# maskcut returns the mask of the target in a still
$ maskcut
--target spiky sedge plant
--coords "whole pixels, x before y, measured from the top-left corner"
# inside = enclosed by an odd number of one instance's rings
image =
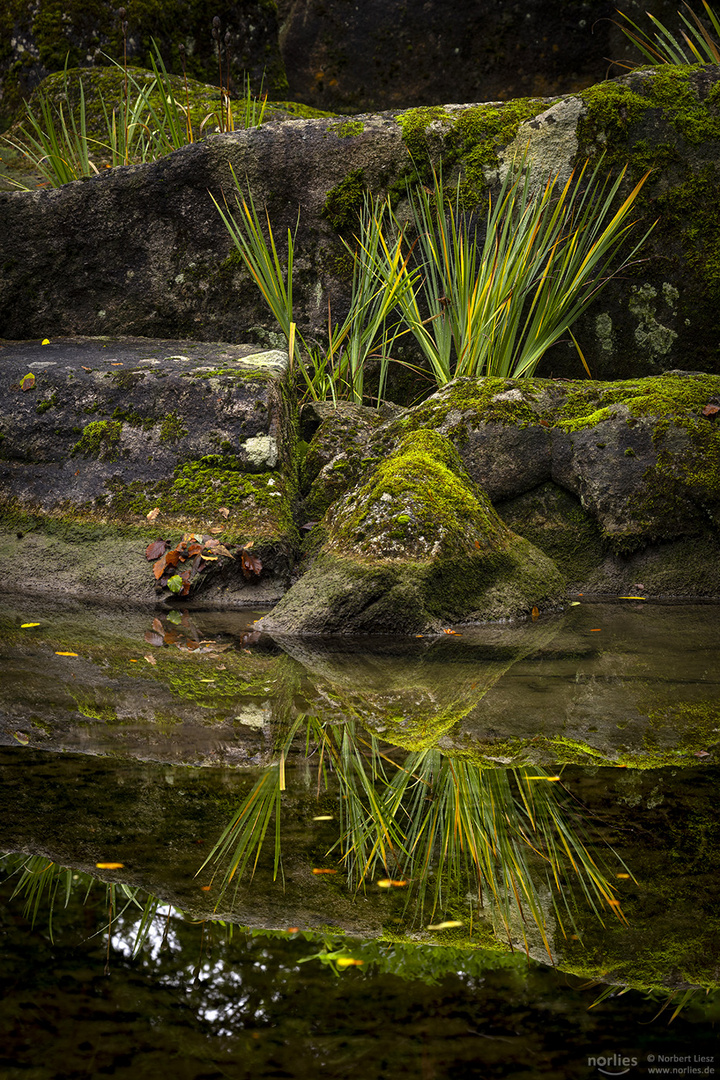
[[[462,210],[460,183],[451,197],[446,195],[441,175],[435,173],[431,192],[422,187],[409,191],[415,228],[418,234],[416,264],[423,286],[399,292],[402,317],[420,347],[439,386],[457,376],[531,376],[547,350],[567,332],[613,276],[625,270],[647,237],[647,232],[619,262],[616,256],[633,224],[627,218],[649,172],[635,185],[616,210],[615,203],[625,178],[625,168],[614,181],[600,176],[601,161],[591,172],[587,163],[562,185],[556,176],[548,179],[538,192],[532,168],[524,158],[518,171],[508,170],[497,197],[489,199],[483,228]],[[421,294],[430,318],[424,318],[418,301]]]
[[[99,174],[98,164],[106,163],[113,167],[130,163],[153,161],[194,141],[188,86],[185,75],[185,104],[179,102],[157,44],[153,41],[150,61],[153,77],[142,83],[125,66],[108,57],[111,63],[124,72],[122,101],[114,105],[99,93],[99,103],[104,131],[99,139],[88,135],[85,94],[82,79],[78,79],[78,101],[75,109],[70,106],[71,93],[66,60],[63,78],[63,101],[55,107],[44,94],[38,101],[39,115],[26,103],[26,120],[20,127],[17,141],[3,136],[4,141],[29,160],[50,186],[57,187],[80,178]],[[267,99],[254,97],[247,79],[244,98],[239,102],[240,120],[244,127],[258,126],[263,122]],[[214,116],[209,112],[200,125],[199,135]],[[22,183],[14,181],[13,186],[28,190]]]
[[[300,374],[308,394],[316,400],[321,397],[346,398],[361,403],[363,399],[365,368],[370,357],[380,359],[380,385],[384,386],[389,360],[389,345],[397,332],[397,317],[393,323],[391,316],[415,285],[416,275],[408,270],[401,231],[388,240],[384,224],[390,215],[389,204],[366,198],[355,245],[345,244],[353,258],[353,278],[349,311],[342,324],[334,324],[330,310],[328,316],[328,346],[325,358],[316,344],[306,342],[297,329],[293,305],[293,271],[298,220],[294,231],[287,229],[287,256],[283,263],[267,210],[264,227],[251,194],[245,195],[236,174],[231,170],[236,191],[236,212],[212,199],[244,264],[287,340],[291,367]]]
[[[626,170],[613,179],[601,176],[601,162],[591,170],[587,163],[563,183],[551,177],[538,188],[530,164],[522,158],[518,170],[508,170],[496,199],[489,197],[483,225],[462,210],[460,184],[451,198],[446,195],[441,175],[435,173],[433,190],[408,188],[415,244],[406,243],[406,228],[396,221],[388,202],[366,198],[354,246],[344,242],[354,261],[350,307],[343,324],[335,325],[329,315],[326,359],[318,365],[318,345],[308,347],[298,332],[292,305],[292,278],[297,230],[288,232],[287,263],[281,264],[269,216],[263,229],[251,195],[244,195],[235,173],[237,215],[215,203],[236,248],[287,339],[300,346],[298,363],[310,397],[329,390],[333,400],[341,396],[362,402],[366,364],[372,358],[381,360],[380,386],[383,390],[394,341],[403,334],[412,333],[439,387],[456,376],[530,377],[549,348],[568,332],[574,324],[610,280],[630,265],[650,230],[620,259],[618,253],[634,223],[628,217],[649,173],[640,179],[617,206]],[[301,357],[316,356],[311,365]]]
[[[681,10],[677,11],[683,25],[679,31],[679,39],[656,17],[649,12],[645,12],[656,31],[652,36],[640,27],[625,13],[617,11],[623,21],[616,24],[647,61],[654,65],[661,64],[676,64],[681,65],[697,63],[719,65],[720,61],[720,18],[706,0],[702,0],[703,8],[716,36],[712,36],[697,14],[685,3],[688,16]],[[630,68],[638,65],[623,64]]]

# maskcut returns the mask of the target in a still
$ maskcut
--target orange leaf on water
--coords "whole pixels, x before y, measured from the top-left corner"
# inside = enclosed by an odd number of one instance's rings
[[[537,620],[539,616],[539,610],[537,606],[533,606],[531,613],[531,617],[533,621]]]
[[[338,870],[330,869],[314,868],[312,872],[317,875],[328,874],[337,874]]]

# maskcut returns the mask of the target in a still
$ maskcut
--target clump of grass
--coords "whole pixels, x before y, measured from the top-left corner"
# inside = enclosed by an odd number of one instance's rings
[[[264,230],[250,194],[245,196],[235,173],[237,214],[215,203],[238,251],[288,341],[292,364],[296,345],[303,347],[298,362],[309,395],[363,401],[365,367],[370,359],[381,360],[381,397],[395,340],[407,332],[413,335],[439,387],[455,377],[489,375],[516,377],[532,375],[548,349],[566,333],[611,279],[628,267],[646,239],[647,232],[624,257],[617,258],[633,224],[628,217],[648,174],[618,204],[627,171],[602,179],[599,164],[590,172],[587,164],[562,184],[553,176],[539,183],[525,157],[517,170],[508,170],[497,198],[490,197],[482,226],[461,207],[460,184],[449,198],[440,175],[435,173],[433,189],[408,189],[412,219],[407,229],[398,222],[387,201],[366,197],[354,245],[343,241],[354,262],[349,312],[344,322],[336,327],[329,312],[327,346],[324,360],[317,343],[306,343],[298,332],[292,304],[292,280],[297,230],[287,233],[287,261],[281,261],[268,214]],[[414,245],[406,243],[406,234],[417,236]]]
[[[104,165],[114,166],[153,161],[195,141],[183,47],[181,54],[184,76],[185,102],[179,101],[157,44],[153,41],[150,61],[153,77],[144,81],[127,67],[127,22],[124,18],[124,9],[120,9],[124,44],[123,64],[108,57],[112,64],[123,71],[123,86],[120,102],[112,102],[100,93],[99,105],[102,118],[100,137],[88,134],[87,105],[82,79],[78,80],[78,100],[75,108],[70,105],[72,94],[66,60],[60,104],[54,106],[46,94],[39,96],[37,111],[27,102],[24,122],[20,124],[17,138],[3,137],[4,141],[28,160],[50,186],[56,187],[81,178],[96,175]],[[246,76],[243,95],[236,107],[238,124],[244,127],[259,126],[263,121],[268,97],[255,97]],[[235,129],[229,83],[227,92],[222,86],[218,113],[208,112],[199,126],[199,137],[212,122],[222,131]],[[13,181],[15,187],[28,190],[21,182]]]
[[[630,264],[648,233],[619,261],[616,256],[632,225],[628,214],[649,173],[639,181],[616,209],[616,201],[625,179],[625,168],[614,181],[600,176],[600,164],[589,174],[587,164],[563,184],[553,176],[540,185],[525,159],[518,172],[509,169],[496,199],[489,198],[483,229],[462,211],[459,183],[453,197],[447,198],[440,175],[435,174],[432,193],[422,187],[410,193],[414,222],[418,235],[417,263],[422,282],[421,289],[403,292],[403,318],[419,345],[439,386],[457,376],[531,376],[544,355],[571,327],[610,280]],[[430,317],[423,320],[417,295],[421,294]]]
[[[652,64],[720,64],[720,17],[706,0],[702,0],[704,11],[714,33],[714,38],[697,13],[685,2],[686,13],[678,9],[678,15],[682,24],[677,35],[668,29],[655,15],[645,12],[655,29],[652,35],[640,27],[625,13],[617,11],[623,21],[616,24],[637,48],[644,58]],[[623,65],[630,67],[637,65]]]
[[[239,254],[288,343],[291,368],[299,375],[307,394],[315,400],[346,398],[361,403],[363,399],[365,369],[370,358],[379,359],[381,391],[386,378],[391,344],[398,331],[399,320],[392,315],[415,284],[416,274],[407,271],[407,256],[403,251],[402,231],[394,236],[386,231],[385,224],[390,215],[389,204],[366,198],[355,247],[344,241],[353,258],[353,276],[349,312],[341,324],[334,323],[328,306],[328,345],[324,352],[316,342],[306,341],[298,330],[293,305],[293,272],[298,221],[294,230],[287,229],[287,257],[282,260],[270,219],[266,211],[264,227],[250,192],[246,196],[233,169],[232,173],[236,191],[236,211],[213,200]]]

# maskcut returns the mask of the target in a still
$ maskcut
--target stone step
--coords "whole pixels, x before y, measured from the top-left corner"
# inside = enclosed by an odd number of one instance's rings
[[[255,346],[125,337],[72,337],[46,341],[0,341],[0,506],[4,512],[0,546],[9,567],[5,588],[142,600],[156,599],[156,581],[144,554],[148,541],[164,538],[174,546],[187,532],[240,547],[250,544],[264,567],[258,581],[247,582],[237,559],[207,560],[204,590],[220,589],[230,603],[271,603],[284,591],[296,535],[292,517],[293,405],[287,391],[288,354]]]

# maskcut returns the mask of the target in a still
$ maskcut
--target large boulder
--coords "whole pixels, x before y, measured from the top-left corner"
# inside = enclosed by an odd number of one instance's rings
[[[526,148],[537,172],[566,175],[588,159],[613,172],[630,163],[624,189],[652,169],[637,202],[636,238],[658,220],[639,261],[600,294],[574,331],[595,379],[654,374],[678,368],[717,371],[720,295],[715,256],[720,239],[716,203],[720,126],[716,103],[720,94],[720,67],[645,70],[556,100],[537,98],[490,104],[424,107],[359,117],[294,120],[211,137],[151,164],[104,171],[103,175],[50,191],[0,192],[0,227],[8,248],[0,271],[0,334],[13,339],[103,332],[232,341],[269,339],[278,329],[236,254],[211,198],[234,200],[232,169],[260,208],[266,206],[281,248],[288,230],[297,228],[294,287],[296,321],[303,331],[321,339],[327,328],[329,300],[335,320],[346,310],[350,285],[349,260],[340,238],[351,238],[366,192],[402,199],[406,182],[429,181],[431,163],[443,166],[446,177],[460,177],[466,205],[482,204],[518,150]],[[570,339],[555,345],[541,362],[540,374],[577,377],[581,367]]]
[[[297,536],[292,516],[295,496],[294,407],[286,386],[287,354],[227,344],[106,337],[48,342],[5,342],[0,353],[0,504],[3,518],[0,547],[6,566],[5,589],[29,589],[107,599],[156,600],[156,578],[142,554],[149,542],[162,537],[173,547],[185,533],[213,538],[225,549],[252,544],[252,558],[261,561],[261,572],[244,574],[241,559],[206,550],[197,568],[205,567],[192,588],[224,602],[257,604],[275,601],[286,588]]]
[[[359,446],[355,437],[318,472],[306,497],[308,505],[322,505],[332,478],[334,496],[354,488],[363,469],[380,464],[401,447],[410,432],[435,432],[455,445],[469,478],[487,493],[504,523],[551,558],[573,588],[600,595],[639,592],[668,596],[720,596],[720,566],[717,524],[720,511],[720,377],[675,371],[664,376],[610,383],[543,380],[460,379],[372,431]],[[313,439],[330,446],[321,427]],[[311,442],[308,456],[320,455]]]
[[[312,565],[270,615],[261,620],[261,628],[274,632],[313,634],[393,633],[410,634],[441,630],[451,623],[530,614],[532,607],[553,608],[564,593],[564,580],[554,564],[531,544],[511,532],[498,517],[486,495],[470,480],[449,440],[434,431],[416,431],[406,436],[393,454],[379,464],[369,481],[352,489],[330,508],[323,524],[328,534]]]

